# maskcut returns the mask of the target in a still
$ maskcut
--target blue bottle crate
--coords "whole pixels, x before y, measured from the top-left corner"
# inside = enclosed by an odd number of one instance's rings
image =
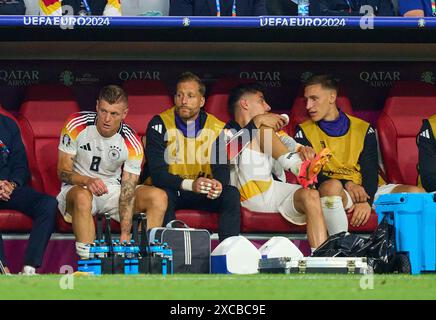
[[[436,195],[427,193],[422,194],[414,193],[400,193],[396,194],[391,194],[381,195],[375,203],[375,209],[378,215],[378,223],[386,216],[389,223],[395,227],[396,246],[398,252],[408,252],[411,264],[412,274],[418,274],[424,271],[429,272],[436,272]]]
[[[99,259],[93,259],[89,260],[79,260],[78,263],[78,271],[92,273],[90,274],[96,275],[100,275],[102,274],[101,269],[101,260]]]

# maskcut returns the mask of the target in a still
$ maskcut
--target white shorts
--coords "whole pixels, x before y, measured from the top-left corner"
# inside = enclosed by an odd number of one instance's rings
[[[270,188],[265,192],[247,200],[242,202],[241,205],[252,211],[259,212],[275,213],[278,212],[287,220],[297,225],[302,225],[306,224],[306,215],[299,212],[295,209],[294,202],[294,196],[296,191],[302,188],[300,185],[295,184],[291,184],[273,180]]]
[[[388,194],[392,193],[393,189],[399,185],[400,184],[385,184],[383,185],[378,187],[377,191],[375,194],[374,198],[374,202],[377,200],[380,195]],[[351,208],[353,204],[353,202],[349,193],[345,190],[344,190],[347,197],[347,203],[344,209],[347,210]],[[373,208],[374,210],[374,206],[373,204]]]
[[[121,185],[108,185],[108,193],[98,197],[97,196],[93,196],[91,212],[93,216],[99,213],[109,213],[111,216],[111,218],[119,222],[119,200]],[[66,200],[67,194],[73,186],[71,185],[64,185],[61,190],[57,197],[58,207],[63,217],[66,222],[71,223],[72,219],[71,215],[66,211]]]

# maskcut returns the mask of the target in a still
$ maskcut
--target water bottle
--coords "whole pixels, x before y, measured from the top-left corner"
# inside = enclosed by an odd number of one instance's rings
[[[91,260],[95,258],[95,254],[96,250],[95,243],[91,244],[90,243],[89,256],[89,260]]]
[[[164,258],[166,258],[167,262],[167,271],[169,274],[173,274],[173,255],[171,247],[170,248],[166,242],[164,243],[163,244],[163,248],[162,246]]]
[[[131,249],[133,257],[133,259],[138,259],[139,257],[139,250],[140,252],[139,246],[137,246],[134,240],[131,240]]]
[[[298,16],[309,16],[309,4],[310,6],[309,0],[298,0]]]
[[[157,256],[163,257],[162,245],[156,238],[154,241],[154,255]]]
[[[287,148],[290,152],[294,152],[296,151],[297,143],[293,138],[287,135],[280,135],[279,138],[282,142]]]
[[[115,240],[114,247],[113,246],[114,255],[120,257],[120,258],[124,258],[125,254],[123,249],[124,249],[121,245],[119,240]]]
[[[126,258],[128,259],[132,259],[134,256],[133,252],[134,250],[133,245],[134,247],[134,240],[130,240],[132,241],[129,243],[126,244]],[[133,241],[133,244],[132,242]]]
[[[107,258],[109,254],[109,247],[105,242],[104,240],[100,240],[100,249],[101,255],[100,253],[101,258]]]
[[[101,252],[101,248],[100,244],[98,240],[95,240],[94,243],[94,258],[96,259],[100,259],[102,254]]]

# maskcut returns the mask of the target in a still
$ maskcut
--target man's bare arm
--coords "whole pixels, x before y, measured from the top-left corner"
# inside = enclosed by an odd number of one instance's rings
[[[57,170],[57,174],[60,180],[65,183],[72,185],[77,185],[86,186],[88,181],[89,177],[83,176],[73,171],[73,165],[75,157],[76,156],[59,150],[58,159]]]
[[[134,195],[137,184],[139,177],[138,175],[134,174],[124,171],[122,175],[121,185],[121,189],[119,201],[119,209],[121,232],[121,241],[130,239],[130,233],[132,224],[132,220],[134,199]]]
[[[81,175],[73,171],[73,165],[75,156],[64,152],[59,150],[59,156],[58,161],[57,172],[59,179],[63,182],[71,185],[75,185],[85,187],[93,194],[96,196],[100,196],[108,192],[107,186],[105,184],[102,179]]]

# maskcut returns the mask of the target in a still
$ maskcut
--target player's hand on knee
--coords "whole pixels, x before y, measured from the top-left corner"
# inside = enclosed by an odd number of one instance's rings
[[[209,192],[207,196],[207,198],[214,200],[215,199],[219,198],[223,190],[222,185],[218,180],[212,179],[212,188]]]
[[[202,177],[198,177],[193,183],[193,192],[207,195],[212,188],[213,184],[211,179],[209,179]]]
[[[305,146],[301,146],[298,151],[301,159],[304,161],[306,160],[310,160],[314,158],[315,158],[316,154],[315,150],[311,147]]]
[[[99,178],[89,178],[87,183],[86,186],[89,191],[94,195],[96,196],[100,196],[105,194],[109,192],[108,191],[107,187],[103,181]]]
[[[368,201],[370,198],[363,187],[351,181],[349,181],[345,184],[345,188],[350,195],[353,202],[355,203],[359,203]]]
[[[364,225],[368,222],[371,212],[371,207],[368,202],[361,202],[363,203],[358,203],[354,204],[352,208],[347,212],[353,212],[352,218],[350,222],[351,225],[357,227]]]

